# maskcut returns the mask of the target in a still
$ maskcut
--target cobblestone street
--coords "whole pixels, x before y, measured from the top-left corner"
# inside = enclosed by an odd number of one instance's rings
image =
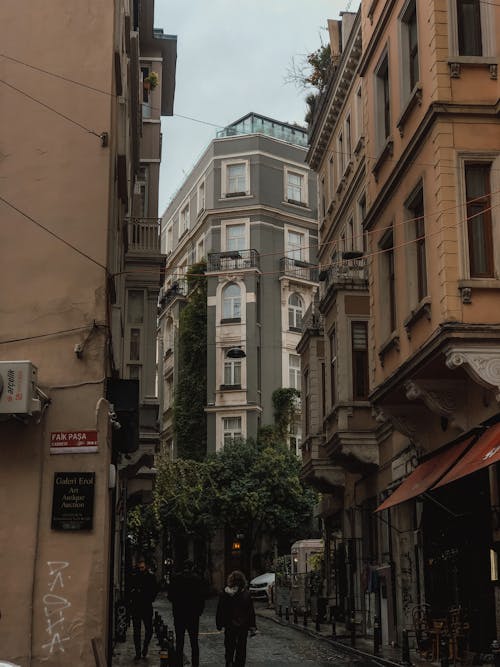
[[[334,664],[346,666],[353,665],[360,667],[369,663],[354,659],[338,651],[326,642],[310,637],[295,629],[279,625],[268,619],[257,616],[258,634],[248,640],[247,667],[270,665],[274,667],[298,667],[304,665],[312,667],[323,667]],[[200,623],[200,666],[205,667],[222,667],[224,663],[224,634],[215,630],[215,600],[209,600]],[[132,630],[130,626],[127,633],[127,642],[116,646],[113,662],[114,667],[128,667],[134,665],[155,666],[159,665],[158,648],[155,637],[152,641],[148,658],[137,663],[133,659],[135,653],[132,638]],[[153,605],[169,626],[173,628],[171,605],[164,595]],[[189,640],[186,634],[185,655],[190,658]]]

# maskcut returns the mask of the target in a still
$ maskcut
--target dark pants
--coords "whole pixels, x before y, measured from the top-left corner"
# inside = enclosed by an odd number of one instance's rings
[[[198,642],[199,626],[199,617],[191,618],[193,617],[187,618],[182,616],[176,615],[174,617],[174,623],[176,639],[176,646],[177,664],[182,666],[184,647],[185,632],[187,631],[189,636],[191,648],[191,662],[193,667],[199,667],[199,646]]]
[[[225,655],[226,667],[244,667],[246,660],[246,649],[248,630],[247,628],[226,628],[225,633]]]
[[[148,647],[153,634],[153,624],[152,620],[153,616],[153,610],[151,606],[141,609],[134,609],[132,617],[133,627],[133,633],[136,655],[141,655],[141,624],[144,623],[145,632],[144,641],[142,649],[143,656],[147,653]]]

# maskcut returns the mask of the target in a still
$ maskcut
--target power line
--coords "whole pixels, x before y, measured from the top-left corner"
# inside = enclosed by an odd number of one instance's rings
[[[50,337],[63,334],[77,332],[92,329],[94,326],[94,324],[90,324],[85,326],[61,330],[28,336],[19,338],[11,339],[6,339],[0,340],[0,344],[4,344],[27,341],[46,337]],[[100,324],[102,325],[95,325],[95,326],[100,327],[107,327],[107,325]]]
[[[107,272],[107,267],[92,257],[57,234],[35,219],[23,211],[1,196],[0,195],[0,200],[25,218],[61,242],[66,245],[79,254],[103,269]]]

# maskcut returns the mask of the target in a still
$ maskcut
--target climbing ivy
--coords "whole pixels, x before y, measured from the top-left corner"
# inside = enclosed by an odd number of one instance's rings
[[[291,425],[296,421],[299,411],[299,405],[298,400],[300,396],[300,392],[294,388],[286,388],[282,387],[275,390],[272,395],[272,399],[274,408],[274,421],[275,419],[274,430],[276,439],[282,444],[286,444],[287,438],[290,432]]]

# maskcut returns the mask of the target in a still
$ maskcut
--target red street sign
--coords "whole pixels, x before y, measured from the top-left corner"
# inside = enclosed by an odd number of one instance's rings
[[[82,430],[80,431],[59,431],[50,433],[50,452],[54,454],[73,453],[89,453],[96,452],[98,448],[98,435],[97,430]]]

